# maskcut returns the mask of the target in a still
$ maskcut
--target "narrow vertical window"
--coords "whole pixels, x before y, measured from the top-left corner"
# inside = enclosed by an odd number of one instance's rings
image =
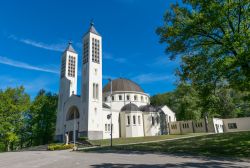
[[[136,122],[136,117],[137,116],[133,115],[133,123],[135,126]]]
[[[108,124],[108,131],[110,131],[110,124]]]
[[[107,124],[105,124],[105,131],[107,131]]]
[[[96,84],[96,99],[98,99],[99,95],[99,86],[100,85]]]
[[[130,100],[130,96],[128,94],[127,96],[127,100]]]
[[[139,115],[138,117],[138,122],[139,126],[141,124],[141,120]]]
[[[135,94],[134,98],[134,101],[137,101],[137,96]]]
[[[93,83],[93,99],[95,99],[95,91],[96,87],[95,89],[95,83]]]
[[[119,100],[122,100],[122,95],[119,95]]]
[[[155,125],[155,121],[153,116],[152,119],[152,125]]]
[[[129,126],[130,124],[130,116],[127,116],[127,122]]]

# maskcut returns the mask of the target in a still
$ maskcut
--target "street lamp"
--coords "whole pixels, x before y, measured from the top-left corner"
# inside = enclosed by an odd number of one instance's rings
[[[112,148],[112,140],[113,136],[112,138],[113,134],[112,136],[113,131],[112,120],[112,79],[110,78],[108,79],[110,83],[110,113],[111,119],[110,117],[111,121],[111,135],[110,133],[111,139],[110,145]]]
[[[74,150],[76,146],[75,147],[76,139],[76,109],[74,109],[74,124],[73,127],[74,125],[73,131],[74,129],[73,135],[74,137],[73,142],[74,140]]]

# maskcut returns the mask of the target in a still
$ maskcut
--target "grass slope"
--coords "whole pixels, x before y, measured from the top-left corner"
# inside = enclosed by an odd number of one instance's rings
[[[129,145],[115,146],[111,149],[116,150],[139,151],[153,152],[174,153],[183,153],[196,155],[213,156],[224,156],[244,158],[250,158],[250,131],[247,132],[236,132],[232,133],[214,134],[201,136],[190,138],[171,141],[164,141],[152,143],[140,144]],[[109,149],[110,148],[106,147],[101,150]],[[101,149],[89,149],[92,150],[99,150]]]
[[[153,141],[166,140],[176,138],[186,137],[193,136],[204,135],[207,133],[198,133],[192,134],[194,133],[188,133],[190,134],[176,135],[165,135],[155,136],[139,137],[127,138],[123,138],[113,139],[113,145],[118,145],[134,143],[146,142]],[[110,139],[106,139],[102,140],[89,140],[89,141],[92,145],[99,146],[109,146],[110,144]]]

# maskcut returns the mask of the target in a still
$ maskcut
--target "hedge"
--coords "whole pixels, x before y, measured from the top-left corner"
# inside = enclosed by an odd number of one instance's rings
[[[49,144],[48,146],[48,150],[52,151],[56,150],[60,150],[73,149],[74,145],[72,144],[64,145],[66,144]]]

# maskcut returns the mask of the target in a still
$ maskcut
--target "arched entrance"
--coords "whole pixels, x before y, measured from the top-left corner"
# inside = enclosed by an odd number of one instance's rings
[[[71,106],[68,111],[67,114],[66,119],[67,121],[79,119],[80,116],[78,108],[75,106]],[[77,139],[78,136],[79,126],[79,122],[75,123],[77,122],[75,121],[74,120],[73,125],[75,125],[75,133]],[[69,141],[73,141],[74,137],[73,139],[74,134],[74,130],[70,130],[68,133],[69,139]]]
[[[78,118],[80,117],[78,108],[75,106],[71,106],[68,111],[67,116],[67,120],[79,119]]]

